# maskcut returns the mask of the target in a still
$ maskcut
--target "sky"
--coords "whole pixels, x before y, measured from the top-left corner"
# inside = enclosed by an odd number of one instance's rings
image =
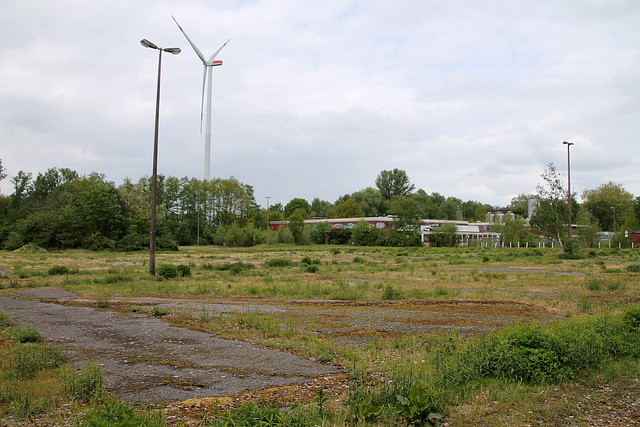
[[[234,178],[253,187],[257,204],[287,203],[294,198],[334,200],[374,185],[380,170],[404,169],[417,189],[504,207],[518,194],[533,193],[550,161],[567,178],[567,146],[561,142],[571,140],[571,188],[578,194],[612,181],[638,197],[640,190],[640,5],[637,0],[321,0],[200,0],[114,0],[99,2],[80,0],[24,0],[3,2],[0,27],[0,155],[7,177],[0,184],[2,195],[14,192],[10,179],[21,170],[36,175],[53,167],[74,169],[82,175],[98,172],[119,186],[126,177],[134,181],[152,174],[152,165],[158,52],[139,45],[143,37],[162,47],[181,47],[181,55],[163,54],[162,63],[158,172],[167,176],[204,179],[204,136],[201,131],[202,64],[173,21],[172,14],[207,58],[228,39],[232,39],[216,58],[225,64],[214,69],[211,178]]]

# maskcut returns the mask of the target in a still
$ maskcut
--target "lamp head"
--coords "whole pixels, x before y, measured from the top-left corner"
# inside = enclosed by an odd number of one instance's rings
[[[175,55],[179,54],[181,51],[181,49],[177,47],[172,47],[174,48],[165,48],[163,49],[164,51],[172,54]]]
[[[142,39],[140,42],[141,45],[147,48],[158,49],[159,49],[158,46],[146,39]]]
[[[566,141],[563,141],[563,144],[566,145],[571,146],[569,145],[574,145],[574,143]]]

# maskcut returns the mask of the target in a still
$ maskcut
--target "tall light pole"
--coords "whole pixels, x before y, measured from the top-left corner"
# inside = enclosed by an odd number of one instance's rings
[[[568,180],[567,198],[568,206],[568,211],[569,215],[568,224],[568,242],[570,242],[572,233],[571,219],[572,217],[571,189],[570,168],[570,146],[574,145],[574,143],[566,141],[562,141],[564,145],[567,145],[567,158]]]
[[[265,196],[267,203],[266,214],[267,212],[267,235],[266,244],[269,245],[269,231],[270,231],[269,227],[270,223],[269,218],[269,201],[271,197],[269,196]]]
[[[151,200],[150,227],[150,252],[149,273],[155,276],[156,232],[157,177],[158,136],[159,122],[160,100],[161,66],[162,58],[162,51],[175,55],[181,52],[180,48],[161,48],[146,39],[141,39],[140,44],[145,47],[158,50],[159,54],[156,101],[155,122],[154,140],[153,163],[152,189]]]

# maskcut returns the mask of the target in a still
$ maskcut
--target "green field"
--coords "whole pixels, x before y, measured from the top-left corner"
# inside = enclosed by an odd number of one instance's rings
[[[337,399],[327,399],[321,390],[308,404],[311,410],[292,409],[275,415],[262,406],[246,406],[243,414],[210,417],[201,425],[255,425],[257,417],[270,417],[276,425],[406,425],[411,422],[429,424],[443,420],[451,425],[590,425],[587,414],[595,418],[638,416],[639,407],[619,406],[640,391],[638,358],[640,282],[640,251],[628,249],[585,250],[573,259],[565,259],[561,250],[529,248],[380,248],[376,247],[265,245],[249,248],[181,247],[179,251],[157,254],[157,277],[148,275],[148,254],[80,251],[48,252],[27,249],[0,254],[1,292],[7,296],[22,288],[59,287],[86,298],[86,304],[105,309],[144,312],[170,321],[230,338],[243,339],[349,368],[349,393]],[[29,380],[6,372],[16,346],[10,325],[3,330],[3,382],[0,386],[0,406],[4,414],[19,416],[26,424],[30,414],[27,403],[18,408],[16,398],[50,386],[50,398],[34,392],[30,403],[69,421],[84,407],[104,407],[105,396],[83,402],[62,392],[69,375],[67,366],[46,367]],[[164,312],[132,302],[138,296],[194,298],[201,302],[228,299],[268,304],[284,304],[301,300],[308,303],[309,318],[253,313],[228,313],[218,316],[177,310]],[[374,314],[384,305],[386,310],[410,311],[416,324],[439,327],[411,332],[374,327],[353,328],[340,337],[326,333],[327,326],[317,319],[309,320],[316,309],[320,311],[338,302],[346,307],[357,305]],[[416,307],[437,307],[447,306],[447,318],[425,310],[416,317]],[[509,314],[516,325],[504,327],[491,319]],[[61,415],[60,408],[71,401],[72,415]],[[467,307],[480,307],[470,319]],[[43,411],[34,411],[33,418],[43,417]],[[240,424],[240,417],[249,417],[245,424]]]

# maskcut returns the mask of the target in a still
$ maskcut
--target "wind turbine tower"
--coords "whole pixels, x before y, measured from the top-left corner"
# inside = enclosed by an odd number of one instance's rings
[[[219,52],[226,46],[230,39],[225,43],[207,59],[193,42],[187,35],[174,17],[172,16],[174,21],[204,65],[201,110],[201,133],[202,131],[203,113],[205,101],[205,81],[206,83],[206,108],[204,120],[205,128],[205,151],[204,174],[204,179],[209,181],[210,177],[211,138],[211,116],[212,94],[212,83],[213,67],[220,66],[224,63],[215,59]]]

